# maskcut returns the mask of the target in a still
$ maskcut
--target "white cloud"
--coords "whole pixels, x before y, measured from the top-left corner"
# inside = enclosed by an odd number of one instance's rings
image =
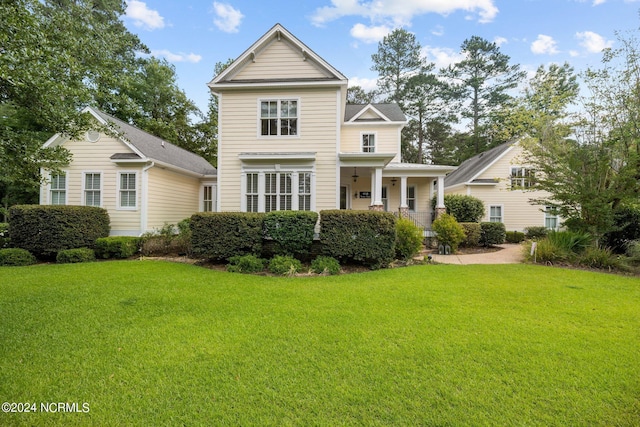
[[[433,62],[437,69],[445,68],[452,64],[459,62],[464,59],[464,55],[454,50],[447,48],[442,48],[436,47],[426,46],[422,48],[422,55],[426,58],[429,63]]]
[[[214,12],[217,17],[214,22],[217,28],[224,32],[230,33],[234,33],[238,32],[238,28],[244,16],[241,12],[229,4],[224,3],[214,2],[213,5]]]
[[[440,26],[442,25],[438,25],[432,29],[431,32],[433,35],[438,36],[443,36],[445,33],[444,27]]]
[[[390,22],[395,26],[409,25],[414,16],[429,13],[437,13],[443,15],[447,15],[457,11],[463,11],[477,15],[478,21],[484,23],[493,21],[498,12],[498,8],[494,5],[494,0],[380,0],[367,2],[359,0],[331,0],[331,5],[318,8],[312,16],[312,23],[317,26],[321,26],[326,23],[347,16],[356,16],[367,17],[373,22]]]
[[[393,30],[385,25],[379,26],[366,26],[359,23],[354,25],[350,31],[351,36],[365,43],[375,43],[380,41]]]
[[[537,38],[531,45],[531,51],[535,54],[547,54],[551,55],[559,53],[559,51],[557,48],[557,43],[552,37],[547,35],[539,34]]]
[[[593,0],[593,6],[596,6],[602,4],[606,2],[606,0]]]
[[[174,53],[167,50],[152,50],[151,53],[153,56],[166,58],[170,62],[182,62],[199,63],[203,56],[192,53],[187,54],[183,53]]]
[[[494,43],[499,47],[507,43],[508,43],[508,39],[499,36],[494,39]]]
[[[132,20],[135,26],[144,28],[148,30],[160,29],[165,26],[164,19],[156,10],[149,9],[144,2],[136,0],[127,0],[127,7],[125,13],[125,17]]]
[[[613,45],[613,41],[606,40],[600,35],[596,33],[589,31],[579,32],[575,35],[578,40],[580,40],[579,44],[583,47],[590,53],[600,53],[604,48],[609,48]]]
[[[377,79],[361,78],[357,77],[353,77],[349,79],[349,87],[359,86],[367,92],[371,91],[377,88]]]

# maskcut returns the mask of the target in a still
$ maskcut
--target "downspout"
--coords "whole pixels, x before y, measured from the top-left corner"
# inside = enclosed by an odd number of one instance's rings
[[[148,220],[147,215],[148,217],[148,171],[156,165],[152,160],[149,164],[142,169],[141,190],[141,197],[140,220],[140,236],[146,232]]]

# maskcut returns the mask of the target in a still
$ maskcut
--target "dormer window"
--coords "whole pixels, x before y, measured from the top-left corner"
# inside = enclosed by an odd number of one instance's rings
[[[362,134],[362,143],[361,141],[362,148],[362,152],[365,153],[374,153],[375,151],[375,134],[371,133],[364,133],[366,134]]]
[[[294,136],[298,134],[298,100],[286,99],[288,100],[260,100],[260,135],[265,136]]]

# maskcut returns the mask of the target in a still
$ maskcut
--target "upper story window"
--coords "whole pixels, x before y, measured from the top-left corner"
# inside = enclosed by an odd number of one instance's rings
[[[260,103],[260,122],[261,129],[260,131],[262,136],[294,136],[298,134],[298,100],[262,100]]]
[[[67,181],[65,172],[59,174],[51,175],[50,192],[50,203],[53,205],[66,205],[66,199]]]
[[[522,189],[529,188],[535,185],[535,170],[525,167],[519,167],[511,167],[511,176],[510,174],[511,188],[514,189]]]
[[[375,134],[371,133],[367,133],[369,134],[362,134],[362,152],[365,153],[371,153],[375,152]]]

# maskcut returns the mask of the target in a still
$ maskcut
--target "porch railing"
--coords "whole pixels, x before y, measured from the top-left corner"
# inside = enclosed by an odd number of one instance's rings
[[[409,219],[417,226],[423,229],[423,233],[425,237],[430,237],[433,235],[431,227],[433,216],[433,211],[419,211],[417,212],[407,212],[402,215],[402,217]],[[400,212],[397,211],[393,213],[396,217],[400,217]]]

